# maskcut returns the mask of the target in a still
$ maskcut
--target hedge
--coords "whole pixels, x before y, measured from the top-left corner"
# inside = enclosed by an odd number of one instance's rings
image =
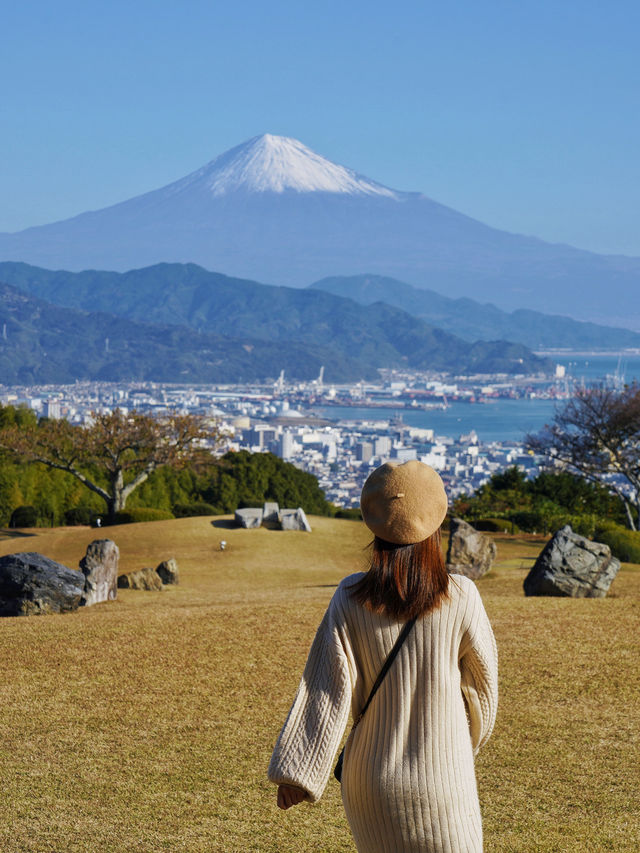
[[[611,522],[597,524],[594,535],[594,539],[609,546],[613,555],[623,562],[640,563],[640,532],[627,529]]]
[[[520,532],[518,525],[510,519],[502,518],[481,518],[483,519],[468,520],[472,527],[479,531],[494,532],[516,533]]]
[[[145,522],[151,521],[168,520],[174,518],[173,514],[167,510],[145,507],[139,507],[121,511],[116,513],[110,523],[113,524],[123,524]]]
[[[90,526],[93,522],[97,514],[91,507],[83,506],[79,506],[67,510],[64,514],[64,521],[67,526]]]
[[[205,502],[197,502],[189,504],[175,504],[172,508],[173,515],[177,518],[205,516],[210,516],[219,514],[214,506]]]
[[[9,526],[12,528],[35,527],[39,526],[39,519],[38,512],[35,507],[28,505],[16,507],[11,516]]]
[[[359,508],[337,508],[334,517],[338,519],[358,520],[362,520],[362,516],[361,512]]]

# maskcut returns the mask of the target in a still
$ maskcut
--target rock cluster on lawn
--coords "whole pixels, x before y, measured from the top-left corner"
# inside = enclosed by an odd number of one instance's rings
[[[236,509],[235,514],[235,521],[238,526],[247,529],[259,528],[264,524],[270,527],[278,527],[283,530],[298,530],[308,532],[312,530],[305,513],[301,507],[280,509],[277,502],[266,502],[262,508],[255,507]]]
[[[71,569],[40,554],[31,552],[8,555],[0,558],[0,616],[14,616],[59,613],[75,610],[79,605],[84,591],[85,577],[80,571]]]
[[[85,606],[90,606],[94,604],[116,599],[119,555],[119,550],[115,542],[109,539],[93,540],[88,547],[85,555],[80,562],[79,566],[85,577],[85,585],[81,603]]]
[[[279,520],[279,511],[280,513],[278,502],[265,502],[263,506],[263,513],[262,518],[263,522],[272,522],[277,523]]]
[[[475,580],[486,574],[491,568],[495,559],[497,551],[495,543],[490,537],[476,530],[469,524],[459,518],[452,518],[450,525],[449,543],[446,560],[448,572],[462,575]]]
[[[119,575],[117,579],[117,586],[120,588],[127,588],[137,590],[159,591],[163,589],[163,584],[159,575],[155,569],[151,568],[144,568]]]
[[[263,519],[263,508],[241,508],[236,510],[234,518],[237,525],[246,529],[258,528],[261,527]]]
[[[73,570],[38,553],[29,552],[8,555],[0,558],[0,616],[11,616],[59,613],[75,610],[81,605],[87,606],[116,599],[117,587],[144,590],[163,590],[163,584],[177,584],[180,579],[176,560],[171,558],[160,563],[157,569],[147,568],[118,575],[119,549],[113,540],[103,539],[91,542],[79,564],[80,571]]]
[[[311,532],[311,528],[304,511],[301,507],[296,509],[284,509],[279,513],[282,530],[299,530]]]
[[[156,571],[164,585],[175,585],[179,583],[179,571],[177,561],[173,558],[163,561],[157,566]]]
[[[564,596],[580,598],[604,598],[608,590],[620,567],[620,561],[612,556],[610,548],[605,544],[592,541],[574,532],[570,526],[566,525],[556,532],[540,554],[524,582],[525,596]]]

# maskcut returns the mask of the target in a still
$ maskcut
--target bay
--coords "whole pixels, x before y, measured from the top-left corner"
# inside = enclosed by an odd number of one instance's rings
[[[400,417],[407,426],[431,429],[438,435],[453,437],[475,431],[482,442],[509,441],[521,443],[527,433],[536,432],[552,421],[557,406],[563,404],[549,399],[534,398],[530,399],[498,399],[483,403],[472,404],[452,401],[446,409],[416,410],[400,407],[393,409],[369,407],[336,406],[314,407],[314,411],[322,417],[330,420],[385,421]],[[615,377],[621,382],[640,381],[640,354],[622,352],[604,355],[587,353],[557,353],[550,356],[554,362],[565,367],[567,379],[586,385],[609,382]]]
[[[436,435],[456,437],[474,430],[482,442],[503,441],[512,441],[520,443],[528,432],[536,432],[552,420],[556,404],[553,400],[520,399],[522,400],[500,399],[490,402],[473,404],[462,402],[453,402],[445,409],[416,410],[405,408],[392,409],[371,407],[333,406],[314,406],[314,412],[328,420],[388,421],[396,417],[401,418],[407,426],[434,430]]]
[[[616,376],[623,382],[640,381],[640,354],[622,352],[603,355],[587,353],[571,353],[553,354],[548,357],[565,367],[567,376],[579,381],[583,381],[587,384],[605,381],[609,378]]]

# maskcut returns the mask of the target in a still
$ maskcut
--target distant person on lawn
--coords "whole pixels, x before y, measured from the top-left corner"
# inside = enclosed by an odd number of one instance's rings
[[[399,465],[387,462],[372,473],[364,485],[360,502],[364,521],[374,534],[369,571],[345,577],[335,592],[315,637],[295,700],[273,751],[268,776],[278,786],[277,803],[282,808],[318,800],[327,784],[350,712],[356,722],[389,655],[406,624],[408,631],[362,718],[352,730],[346,744],[341,784],[344,807],[359,853],[481,853],[482,829],[473,758],[491,735],[497,708],[497,650],[492,630],[474,582],[460,575],[447,575],[440,542],[440,528],[448,508],[443,482],[433,469],[415,460]]]

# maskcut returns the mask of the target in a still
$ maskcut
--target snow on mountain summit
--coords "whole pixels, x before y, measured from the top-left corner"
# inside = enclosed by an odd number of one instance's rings
[[[281,193],[287,191],[303,193],[318,191],[332,193],[384,196],[395,199],[399,194],[343,166],[336,164],[317,154],[297,140],[286,137],[265,134],[256,137],[224,153],[179,183],[184,184],[202,183],[215,197],[237,191]]]

